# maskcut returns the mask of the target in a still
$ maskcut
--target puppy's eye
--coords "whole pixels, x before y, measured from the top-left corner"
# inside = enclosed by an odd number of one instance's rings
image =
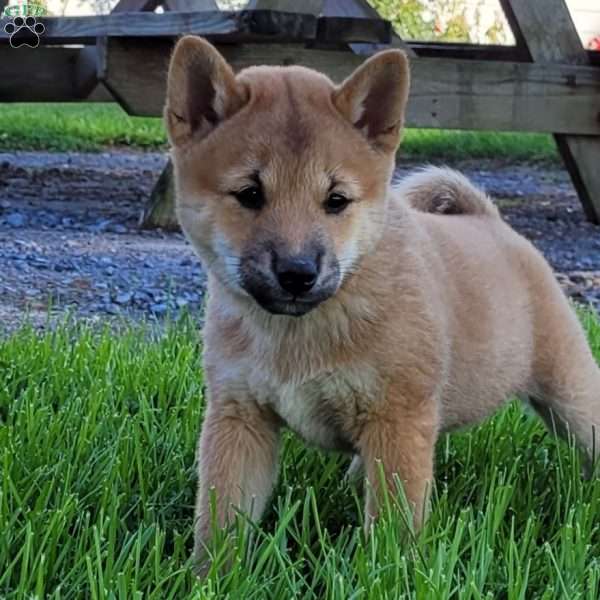
[[[232,194],[243,207],[253,210],[260,210],[263,206],[265,202],[263,193],[261,187],[257,185],[249,186],[238,191],[231,192]]]
[[[334,193],[330,193],[324,204],[325,211],[329,214],[338,214],[345,210],[352,200],[340,193]]]

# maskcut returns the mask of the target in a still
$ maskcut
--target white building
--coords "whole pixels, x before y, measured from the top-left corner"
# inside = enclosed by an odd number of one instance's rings
[[[571,16],[578,31],[584,47],[588,47],[591,40],[595,37],[600,35],[600,0],[566,0]],[[473,29],[480,29],[474,37],[479,43],[484,43],[486,40],[481,38],[484,33],[498,16],[504,21],[502,10],[498,0],[466,0],[471,17],[471,22],[476,23],[475,15],[479,13],[479,18],[481,22],[480,26]],[[436,0],[429,0],[434,7]]]
[[[571,13],[583,43],[586,47],[593,38],[600,35],[600,0],[567,0]]]

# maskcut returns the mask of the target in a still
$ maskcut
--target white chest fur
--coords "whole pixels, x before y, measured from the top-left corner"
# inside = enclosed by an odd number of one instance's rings
[[[251,395],[261,404],[270,406],[286,423],[293,430],[309,442],[328,449],[351,449],[352,445],[350,430],[378,394],[377,373],[370,367],[353,365],[331,372],[322,373],[310,378],[296,382],[279,382],[269,377],[269,373],[259,373],[256,369],[246,373]]]

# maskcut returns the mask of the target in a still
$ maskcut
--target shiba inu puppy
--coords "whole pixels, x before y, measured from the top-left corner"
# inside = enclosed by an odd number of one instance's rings
[[[377,495],[398,476],[413,510],[415,528],[423,522],[433,474],[434,447],[440,432],[483,420],[515,393],[528,398],[544,420],[573,435],[590,461],[600,441],[600,374],[579,324],[545,260],[532,245],[505,224],[489,199],[457,172],[433,168],[408,178],[395,190],[390,184],[408,96],[409,70],[405,54],[393,49],[373,56],[338,86],[324,75],[301,67],[252,67],[236,75],[215,48],[200,38],[184,37],[178,42],[170,63],[165,117],[175,169],[178,219],[208,270],[209,289],[204,336],[204,364],[209,398],[198,448],[199,477],[195,536],[198,554],[210,535],[209,491],[214,487],[219,523],[226,524],[238,508],[260,517],[276,477],[280,429],[287,426],[321,448],[353,452],[363,465],[368,487],[365,512],[368,522],[377,515]]]

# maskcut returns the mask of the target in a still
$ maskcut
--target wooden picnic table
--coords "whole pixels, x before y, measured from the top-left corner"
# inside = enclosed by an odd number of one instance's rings
[[[412,83],[407,118],[407,126],[451,129],[542,132],[554,134],[560,152],[571,175],[589,220],[600,224],[600,56],[583,49],[564,0],[500,0],[517,42],[515,46],[404,42],[364,0],[251,0],[246,11],[219,11],[213,0],[163,0],[164,14],[153,13],[160,0],[121,0],[112,14],[88,17],[37,17],[46,26],[38,48],[12,48],[4,29],[5,19],[0,20],[0,102],[23,101],[79,101],[90,98],[91,92],[101,84],[130,115],[161,116],[164,102],[167,64],[175,39],[183,33],[199,34],[214,42],[236,70],[255,64],[283,65],[300,64],[323,71],[338,82],[363,61],[366,54],[385,47],[402,47],[411,58]]]

